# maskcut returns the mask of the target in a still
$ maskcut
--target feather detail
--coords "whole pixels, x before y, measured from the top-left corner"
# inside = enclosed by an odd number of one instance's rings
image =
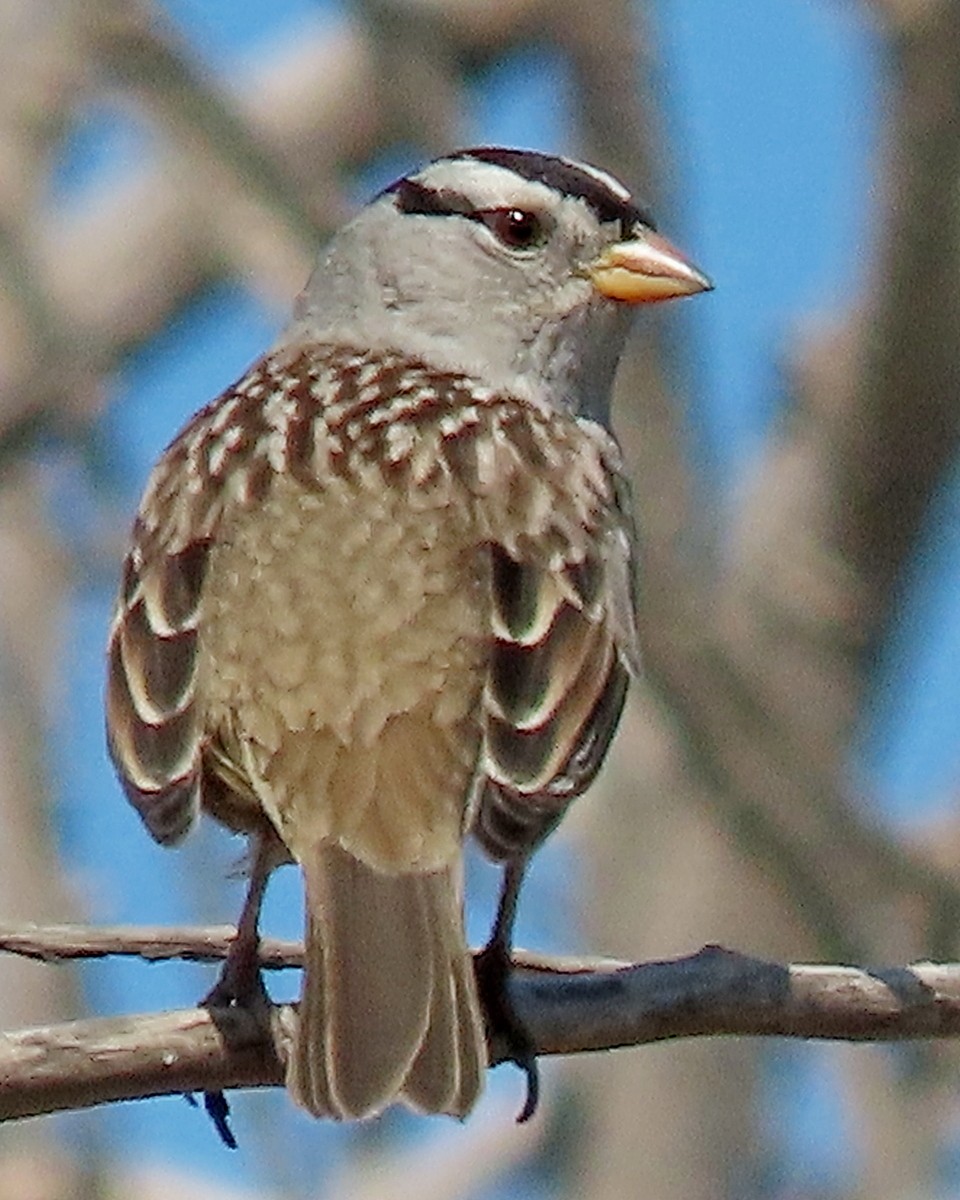
[[[307,918],[305,975],[297,1035],[288,1066],[287,1085],[295,1101],[315,1115],[344,1119],[370,1117],[401,1097],[422,1110],[464,1115],[476,1100],[486,1059],[484,1034],[469,955],[463,940],[457,868],[451,867],[438,872],[386,875],[370,868],[337,846],[320,845],[301,859],[306,885]]]
[[[200,782],[201,718],[196,709],[197,661],[197,633],[201,595],[210,546],[205,538],[166,554],[155,540],[157,513],[143,512],[135,524],[133,545],[125,560],[122,584],[108,646],[106,711],[109,750],[126,792],[154,837],[163,844],[175,843],[187,832],[199,812]]]
[[[484,775],[474,826],[477,839],[495,859],[508,859],[529,854],[558,822],[569,803],[589,786],[600,767],[614,733],[625,699],[629,675],[637,671],[633,545],[628,489],[620,471],[619,455],[610,436],[590,423],[558,420],[554,450],[563,462],[563,446],[577,455],[554,480],[553,517],[545,532],[540,497],[528,489],[529,505],[515,504],[513,531],[492,547],[492,651],[485,693]],[[540,447],[544,462],[551,456]]]

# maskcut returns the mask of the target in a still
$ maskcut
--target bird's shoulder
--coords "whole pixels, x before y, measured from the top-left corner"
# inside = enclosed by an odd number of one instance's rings
[[[140,505],[134,537],[147,559],[156,553],[177,554],[188,544],[213,537],[225,511],[259,506],[281,474],[313,491],[363,479],[410,491],[412,503],[443,505],[458,491],[475,503],[492,541],[549,535],[542,518],[545,507],[554,510],[554,524],[592,529],[616,503],[613,480],[621,473],[619,450],[611,434],[599,425],[555,407],[534,393],[520,396],[494,388],[467,373],[438,367],[397,351],[365,350],[343,345],[319,343],[282,348],[259,359],[241,378],[193,416],[164,451],[151,474]]]

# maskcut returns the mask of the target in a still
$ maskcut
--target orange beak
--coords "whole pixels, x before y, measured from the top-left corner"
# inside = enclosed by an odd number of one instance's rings
[[[655,302],[712,290],[712,282],[688,261],[669,241],[652,231],[644,230],[636,238],[609,246],[588,268],[588,274],[598,292],[605,297],[632,304]]]

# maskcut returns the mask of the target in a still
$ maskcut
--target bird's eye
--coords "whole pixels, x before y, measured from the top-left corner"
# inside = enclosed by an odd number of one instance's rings
[[[480,214],[483,222],[504,246],[510,249],[519,250],[531,249],[542,243],[546,235],[545,223],[535,214],[525,210],[513,208],[486,210]]]

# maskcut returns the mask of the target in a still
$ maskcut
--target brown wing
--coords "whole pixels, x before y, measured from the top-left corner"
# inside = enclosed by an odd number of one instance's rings
[[[256,480],[251,451],[264,426],[247,394],[262,375],[263,362],[194,417],[161,457],[149,480],[133,530],[131,547],[126,557],[108,645],[106,717],[108,747],[125,792],[158,843],[173,844],[185,835],[199,811],[203,728],[197,702],[198,633],[204,583],[212,547],[224,506],[232,499],[245,503],[255,499]],[[226,470],[232,470],[235,485],[232,494],[224,482]],[[207,781],[212,799],[220,793],[219,780]]]
[[[109,642],[106,709],[109,750],[127,795],[158,842],[171,843],[185,835],[199,807],[199,723],[196,706],[197,625],[202,585],[210,544],[206,538],[189,544],[177,553],[165,553],[155,545],[141,518],[134,529],[134,543],[124,563],[123,586]]]
[[[262,501],[271,484],[278,455],[295,471],[301,466],[290,447],[299,446],[317,404],[316,393],[327,387],[331,367],[319,353],[314,357],[292,354],[273,354],[258,361],[245,376],[194,416],[161,457],[149,480],[136,521],[110,635],[106,703],[108,747],[125,790],[155,839],[172,844],[188,832],[201,803],[218,819],[234,829],[249,830],[261,820],[255,798],[221,733],[209,739],[197,699],[198,634],[205,578],[222,517],[231,506],[248,509]]]
[[[551,831],[571,801],[589,786],[601,765],[614,734],[624,704],[630,674],[636,667],[633,579],[633,536],[625,485],[611,477],[613,496],[606,529],[601,529],[582,561],[547,566],[517,561],[501,547],[493,548],[494,642],[486,694],[485,775],[473,831],[486,849],[497,860],[528,853]]]

